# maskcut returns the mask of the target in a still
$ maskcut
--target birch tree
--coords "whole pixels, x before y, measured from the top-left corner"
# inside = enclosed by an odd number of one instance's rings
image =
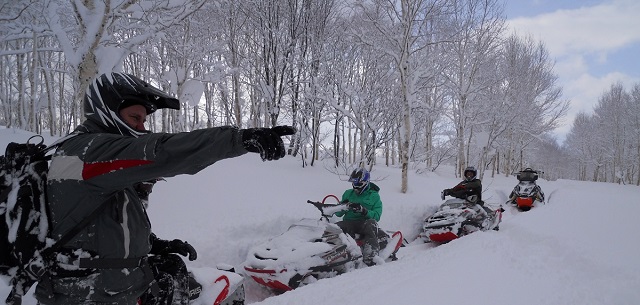
[[[0,86],[0,122],[7,126],[20,128],[39,133],[48,128],[52,134],[56,132],[57,126],[57,116],[54,107],[54,97],[51,93],[56,87],[56,80],[50,77],[56,63],[50,59],[55,58],[57,50],[57,45],[41,18],[43,9],[42,3],[35,1],[5,1],[0,6],[0,43],[4,52],[0,52],[0,66],[3,82]]]
[[[561,99],[561,89],[557,84],[557,78],[553,70],[553,64],[544,45],[540,42],[536,42],[530,37],[522,38],[511,34],[503,43],[497,65],[500,70],[496,72],[499,80],[489,93],[489,99],[483,112],[485,140],[481,143],[482,153],[479,164],[480,168],[486,168],[488,164],[500,151],[506,154],[504,165],[505,174],[520,170],[512,163],[513,156],[522,151],[523,147],[517,147],[513,144],[536,139],[542,143],[546,141],[545,134],[551,131],[559,124],[559,120],[565,115],[568,108],[568,101]],[[504,137],[506,141],[499,141]]]
[[[630,139],[633,144],[629,152],[631,156],[629,159],[629,163],[633,165],[629,178],[630,183],[634,183],[638,186],[640,186],[640,83],[636,83],[633,87],[630,92],[631,97],[629,103],[629,127],[631,131],[631,135]]]
[[[594,110],[597,115],[598,127],[602,134],[599,144],[605,152],[603,160],[606,166],[604,170],[605,181],[617,182],[621,183],[624,177],[624,173],[627,169],[626,150],[631,146],[630,140],[633,139],[627,117],[628,107],[631,97],[620,83],[612,85],[608,91],[604,92]]]
[[[398,135],[399,143],[398,147],[402,171],[401,178],[401,191],[406,194],[408,187],[409,151],[413,125],[411,118],[412,109],[416,102],[416,85],[421,77],[425,77],[425,71],[422,59],[418,54],[434,41],[424,37],[432,35],[429,23],[433,21],[433,15],[441,14],[446,1],[399,0],[399,3],[394,1],[373,1],[371,5],[361,3],[358,8],[365,23],[361,33],[354,33],[361,43],[371,46],[376,46],[378,51],[386,53],[392,60],[396,70],[399,89],[400,106],[398,110],[400,115],[400,127]]]
[[[453,2],[453,14],[449,26],[454,30],[458,31],[455,35],[454,41],[446,45],[450,52],[450,64],[444,72],[445,86],[449,92],[451,105],[450,114],[456,133],[457,152],[456,169],[456,175],[462,175],[465,167],[470,164],[468,157],[471,153],[469,145],[471,143],[473,126],[479,122],[478,111],[481,107],[481,102],[486,101],[481,98],[484,90],[496,85],[496,75],[492,72],[495,68],[490,65],[495,62],[500,42],[500,38],[504,29],[504,20],[502,16],[502,8],[497,0],[466,0]],[[479,175],[482,176],[483,169],[479,168]]]
[[[109,1],[95,0],[79,1],[47,0],[44,18],[57,39],[74,76],[73,82],[75,95],[73,100],[81,104],[85,90],[92,79],[99,74],[121,69],[125,57],[140,44],[160,33],[168,27],[186,18],[205,3],[205,0],[189,0],[169,2],[158,0]]]

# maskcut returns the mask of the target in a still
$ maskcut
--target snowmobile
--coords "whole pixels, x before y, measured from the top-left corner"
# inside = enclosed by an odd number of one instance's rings
[[[290,226],[286,232],[262,244],[255,246],[250,250],[244,267],[246,274],[258,283],[278,292],[288,291],[324,278],[329,278],[365,266],[362,260],[362,243],[357,235],[355,239],[342,231],[338,225],[330,221],[330,217],[337,212],[348,209],[348,204],[344,203],[330,204],[324,204],[325,200],[330,197],[338,198],[334,195],[328,195],[320,202],[306,201],[318,209],[321,213],[322,217],[318,219],[305,218]],[[379,229],[378,234],[380,249],[378,256],[387,261],[397,260],[396,253],[403,244],[404,240],[400,231],[391,232]]]
[[[535,182],[538,177],[538,172],[528,168],[518,173],[517,178],[519,182],[512,192],[510,198],[515,198],[515,200],[511,201],[520,211],[527,211],[540,204],[545,202],[544,194],[539,186]]]
[[[515,196],[515,205],[519,210],[523,211],[527,211],[536,206],[540,204],[544,204],[544,195],[540,189],[538,185],[530,181],[520,181],[518,185],[515,187],[513,192]],[[536,196],[536,193],[539,193],[542,198],[542,200]]]
[[[189,305],[245,305],[244,277],[236,272],[233,267],[225,265],[221,265],[216,268],[207,267],[193,268],[189,271]]]
[[[496,210],[473,203],[477,200],[477,196],[473,195],[465,198],[455,198],[449,199],[442,204],[435,213],[426,218],[423,224],[423,230],[420,235],[425,242],[445,243],[477,231],[499,230],[499,223],[501,222],[503,209],[500,207]]]
[[[231,266],[221,265],[216,268],[207,267],[189,268],[188,274],[189,286],[189,305],[245,305],[244,277],[236,272]],[[145,305],[140,299],[137,305]]]

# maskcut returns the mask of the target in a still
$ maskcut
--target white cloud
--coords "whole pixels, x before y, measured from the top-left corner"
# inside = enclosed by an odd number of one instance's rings
[[[561,76],[562,79],[568,79],[578,77],[585,73],[589,70],[589,66],[587,61],[582,54],[573,54],[575,55],[565,57],[561,60],[556,62],[554,68],[555,73]]]
[[[578,52],[583,53],[599,52],[603,56],[607,53],[628,45],[640,42],[640,20],[638,16],[640,12],[640,1],[634,0],[617,0],[594,6],[567,10],[565,9],[532,17],[518,18],[508,20],[509,27],[518,33],[523,35],[530,34],[537,40],[544,41],[552,56],[559,57]]]
[[[591,114],[599,99],[604,93],[610,89],[612,84],[622,83],[624,88],[631,89],[633,85],[640,83],[640,79],[628,75],[620,72],[612,72],[600,77],[595,77],[588,73],[584,72],[580,74],[564,81],[563,88],[563,97],[570,99],[570,108],[566,116],[563,121],[563,125],[556,129],[555,134],[563,141],[570,129],[577,114],[581,112]]]
[[[637,60],[637,58],[622,58],[611,55],[616,51],[624,47],[636,48],[640,43],[640,1],[634,0],[602,1],[602,4],[586,7],[579,7],[580,2],[576,1],[576,9],[563,9],[530,17],[524,17],[507,20],[507,26],[520,35],[530,35],[535,39],[542,42],[556,62],[554,71],[559,77],[559,84],[563,89],[563,98],[570,101],[570,109],[562,125],[556,130],[556,134],[562,141],[570,129],[576,114],[580,112],[591,113],[599,98],[612,84],[621,82],[627,89],[640,82],[640,78],[618,71],[612,71],[595,77],[593,67],[606,65],[612,61]]]
[[[611,88],[612,84],[620,83],[629,90],[636,83],[640,82],[640,80],[619,72],[612,72],[600,77],[595,77],[586,73],[574,79],[567,81],[563,87],[565,95],[572,96],[572,108],[569,113],[574,115],[580,112],[585,112],[590,113],[595,105],[596,105],[600,96]]]

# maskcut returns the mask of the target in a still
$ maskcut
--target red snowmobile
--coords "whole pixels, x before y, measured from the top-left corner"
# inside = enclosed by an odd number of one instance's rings
[[[535,171],[530,168],[527,168],[516,175],[519,182],[514,188],[510,195],[508,203],[514,204],[520,211],[527,211],[536,206],[545,203],[545,198],[540,186],[535,183],[538,178],[538,171]]]

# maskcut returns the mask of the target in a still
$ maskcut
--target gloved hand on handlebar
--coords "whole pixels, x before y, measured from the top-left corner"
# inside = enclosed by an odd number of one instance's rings
[[[175,240],[170,241],[167,250],[168,251],[179,254],[186,257],[191,261],[195,260],[197,257],[197,253],[194,247],[189,244],[188,242],[177,239],[173,239]]]
[[[297,131],[293,126],[277,126],[272,128],[250,128],[241,130],[242,142],[245,149],[250,152],[259,153],[263,161],[270,160],[277,160],[285,156],[285,150],[283,141],[281,136],[292,135]]]
[[[353,203],[349,204],[349,209],[354,212],[357,213],[362,214],[360,215],[366,216],[368,212],[368,210],[360,204],[356,203]]]
[[[445,200],[445,196],[449,195],[451,194],[451,190],[449,189],[444,189],[441,193],[441,199],[444,200]]]
[[[194,247],[189,244],[188,242],[177,239],[171,240],[172,241],[160,239],[152,233],[150,237],[151,242],[151,246],[150,254],[158,254],[160,255],[165,254],[176,253],[186,257],[191,261],[195,260],[197,257],[197,253]]]

